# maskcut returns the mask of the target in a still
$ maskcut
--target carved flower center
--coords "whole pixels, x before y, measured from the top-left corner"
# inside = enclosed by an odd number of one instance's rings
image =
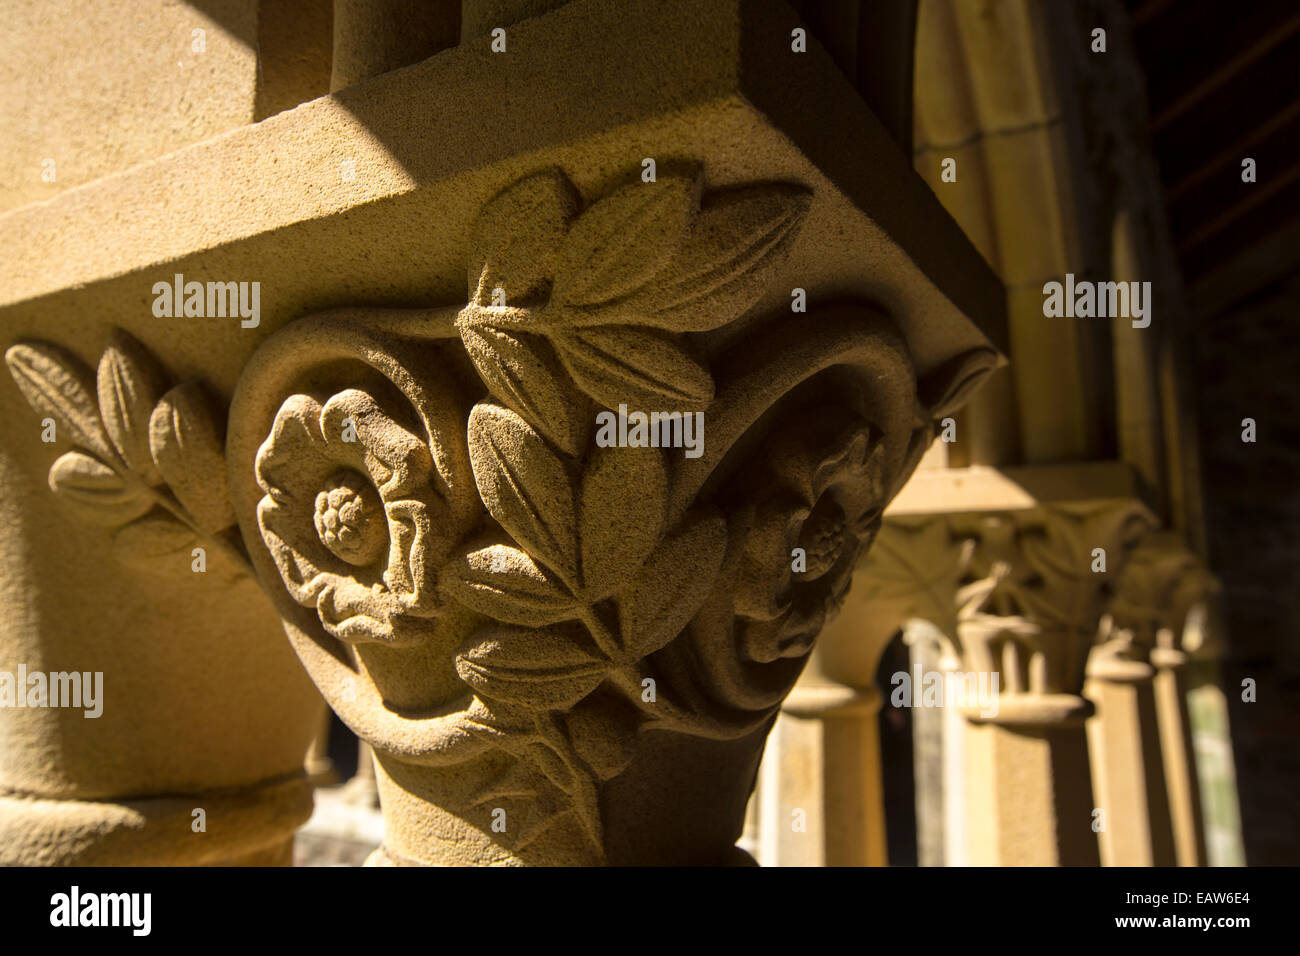
[[[828,493],[820,498],[801,529],[797,545],[806,551],[806,572],[801,576],[806,580],[814,580],[822,576],[837,564],[843,551],[845,532],[845,514],[842,508]]]
[[[336,474],[316,496],[314,522],[320,541],[336,556],[352,565],[366,566],[378,559],[387,547],[387,524],[382,502],[370,481],[355,471],[347,470]]]

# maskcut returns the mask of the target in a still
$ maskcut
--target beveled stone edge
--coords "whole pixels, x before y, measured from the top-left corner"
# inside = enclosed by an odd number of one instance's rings
[[[1000,467],[977,465],[967,467],[918,470],[885,510],[885,519],[972,513],[1023,511],[1053,503],[1131,499],[1139,503],[1154,521],[1157,513],[1153,497],[1131,464],[1117,460]]]
[[[825,110],[847,118],[853,146],[890,167],[883,177],[877,162],[845,166],[846,148],[828,149],[816,129],[808,127],[807,101],[789,101],[790,79],[773,88],[772,70],[756,62],[755,42],[774,43],[773,24],[800,21],[778,0],[666,0],[640,19],[596,0],[577,0],[546,16],[522,22],[511,30],[521,64],[512,72],[491,66],[489,49],[463,46],[153,160],[0,215],[0,247],[10,267],[0,293],[0,310],[63,290],[155,268],[189,255],[399,196],[564,142],[578,142],[645,119],[730,100],[748,105],[804,155],[856,208],[870,216],[959,315],[1002,353],[1007,351],[1005,302],[1000,282],[824,51],[815,44],[796,59],[805,94],[826,98]],[[571,130],[553,123],[528,129],[528,141],[503,143],[491,137],[467,137],[459,150],[428,150],[428,133],[475,127],[501,94],[509,105],[494,108],[504,121],[568,98]],[[508,78],[545,67],[559,42],[579,43],[572,56],[615,65],[599,85],[608,102],[593,105],[581,76],[565,74],[571,90],[521,88]],[[359,167],[393,172],[332,185],[318,175],[292,176],[294,169],[312,171],[338,154],[341,135]],[[276,195],[284,214],[267,221],[265,206],[243,211],[230,196],[257,198],[256,184],[281,183]],[[658,92],[665,61],[682,65],[676,97],[666,102]],[[637,23],[647,25],[629,37],[624,55],[610,54],[610,45]],[[699,56],[681,36],[709,38],[710,57]],[[691,24],[690,31],[665,31],[661,24],[675,16]],[[423,123],[410,123],[410,103],[421,103]],[[112,222],[118,240],[102,242],[103,224]],[[925,339],[934,336],[935,316],[925,316]],[[92,251],[93,258],[63,254],[70,247]],[[530,92],[538,98],[529,105],[517,101]]]

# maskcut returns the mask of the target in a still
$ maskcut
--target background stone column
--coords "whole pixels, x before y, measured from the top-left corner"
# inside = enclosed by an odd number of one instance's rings
[[[277,617],[250,575],[243,547],[235,543],[220,446],[222,424],[203,383],[177,381],[143,343],[118,329],[95,347],[95,369],[66,347],[26,337],[6,348],[9,376],[0,392],[0,416],[12,424],[0,449],[6,492],[0,505],[0,571],[14,611],[0,620],[0,672],[36,682],[20,688],[26,707],[8,699],[0,717],[0,862],[33,865],[288,864],[294,830],[311,812],[311,789],[303,765],[325,706],[279,640]],[[76,674],[79,707],[52,691]]]
[[[1103,866],[1170,866],[1176,863],[1170,808],[1157,721],[1153,680],[1156,671],[1146,660],[1146,651],[1134,646],[1131,634],[1120,634],[1094,647],[1089,659],[1084,694],[1097,708],[1087,725],[1097,806],[1105,812],[1104,827],[1099,833]]]
[[[1201,866],[1207,863],[1200,790],[1195,761],[1185,675],[1188,655],[1176,646],[1179,641],[1172,630],[1162,629],[1158,635],[1159,644],[1151,653],[1151,661],[1157,671],[1154,680],[1158,726],[1174,834],[1177,863],[1181,866]]]
[[[783,703],[764,752],[759,781],[761,832],[759,862],[766,866],[882,866],[888,864],[878,716],[883,702],[874,680],[880,656],[893,633],[863,625],[870,619],[870,589],[850,594],[845,610],[824,629],[821,640],[798,682]]]
[[[968,774],[966,751],[967,723],[958,708],[945,706],[943,710],[943,729],[944,864],[950,866],[970,866],[970,834],[971,818],[968,802],[967,786]],[[955,649],[950,646],[940,661],[940,669],[946,683],[952,680],[961,670],[961,660]]]
[[[1241,814],[1237,792],[1235,763],[1228,723],[1227,692],[1242,693],[1236,686],[1225,690],[1220,681],[1223,634],[1216,594],[1211,593],[1204,605],[1193,606],[1187,618],[1181,643],[1188,656],[1184,674],[1187,688],[1186,696],[1205,838],[1207,864],[1211,866],[1240,866],[1246,863],[1241,831]]]
[[[969,856],[954,848],[947,856],[976,865],[1098,862],[1085,722],[1094,709],[1081,695],[1085,661],[1114,577],[1121,569],[1150,515],[1137,500],[1125,498],[1047,503],[1017,509],[926,513],[944,499],[919,493],[898,499],[873,552],[864,563],[862,579],[893,617],[920,617],[957,637],[947,678],[963,682],[965,729],[951,734],[950,778],[964,787]],[[932,491],[952,484],[954,505],[965,495],[971,502],[994,506],[1004,493],[996,480],[939,471],[918,472]],[[1038,481],[1022,478],[1013,493],[1021,495]]]
[[[912,710],[914,779],[916,793],[917,861],[920,866],[945,866],[947,839],[946,828],[948,820],[947,805],[950,795],[947,790],[947,707],[919,706]],[[951,644],[928,622],[913,619],[904,626],[903,639],[910,651],[909,658],[913,695],[920,694],[924,704],[922,684],[928,675],[943,675],[945,686],[952,661]]]
[[[1114,832],[1103,839],[1103,860],[1118,866],[1131,859],[1133,865],[1198,865],[1204,858],[1186,704],[1180,684],[1186,656],[1177,648],[1190,611],[1210,590],[1213,580],[1177,534],[1159,531],[1148,535],[1130,557],[1111,601],[1105,636],[1089,664],[1090,687],[1100,713],[1089,729],[1098,757],[1097,771],[1111,781],[1102,802],[1114,799]]]
[[[797,685],[786,700],[768,741],[760,774],[760,824],[759,863],[766,866],[885,866],[886,853],[877,720],[881,700],[873,690],[859,691],[827,682],[812,681]]]
[[[1014,709],[995,718],[972,720],[965,736],[967,779],[967,812],[971,866],[1020,866],[1097,865],[1099,861],[1096,838],[1090,828],[1094,806],[1089,778],[1088,750],[1082,724],[1092,709],[1083,698],[1072,695],[1056,695],[1049,699],[1017,701]],[[1011,702],[1001,701],[1000,710]]]
[[[326,708],[323,713],[319,728],[311,743],[305,763],[305,768],[313,787],[330,786],[339,783],[332,759],[329,755],[329,743],[332,724],[332,715]]]
[[[998,685],[993,701],[966,705],[962,711],[968,722],[964,745],[967,774],[967,803],[971,865],[1095,865],[1099,858],[1092,827],[1094,806],[1084,722],[1094,709],[1079,694],[1063,692],[1048,682],[1048,673],[1059,669],[1076,638],[1060,631],[1044,633],[1039,625],[1019,615],[991,614],[982,610],[996,595],[1011,569],[995,564],[992,576],[964,587],[957,599],[965,605],[960,612],[957,630],[965,670],[976,675],[997,675]]]

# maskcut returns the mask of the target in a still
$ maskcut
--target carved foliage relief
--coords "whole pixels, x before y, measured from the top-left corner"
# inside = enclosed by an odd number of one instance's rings
[[[299,320],[272,336],[247,365],[232,404],[229,473],[243,535],[300,657],[339,714],[381,754],[417,766],[445,766],[497,756],[492,774],[469,774],[452,810],[468,818],[487,804],[525,803],[529,825],[500,839],[516,855],[558,827],[578,836],[589,862],[604,858],[600,787],[634,761],[639,735],[653,729],[718,740],[739,739],[762,728],[797,677],[818,630],[842,603],[858,553],[878,531],[881,511],[928,446],[935,416],[953,406],[995,364],[992,350],[970,352],[918,384],[903,340],[888,319],[864,304],[830,304],[761,321],[748,314],[781,274],[811,201],[801,186],[768,183],[706,193],[699,170],[617,188],[585,204],[565,174],[549,169],[518,181],[486,205],[471,232],[467,305],[434,309],[337,311]],[[194,532],[210,534],[230,525],[230,511],[215,514],[216,491],[191,496],[196,456],[217,454],[192,396],[153,398],[149,375],[100,369],[101,429],[88,393],[28,372],[51,347],[26,344],[9,362],[29,398],[85,431],[86,454],[53,470],[151,495]],[[599,415],[628,410],[676,414],[678,428],[698,427],[701,443],[689,456],[680,442],[601,441]],[[741,320],[748,323],[738,345],[707,334]]]
[[[56,459],[48,472],[49,487],[83,520],[112,529],[115,555],[122,561],[152,573],[168,569],[190,569],[192,550],[198,546],[233,559],[236,573],[246,569],[247,559],[234,531],[235,516],[226,486],[224,460],[224,420],[200,382],[190,381],[172,387],[154,356],[129,334],[116,330],[93,375],[79,359],[57,346],[40,341],[20,342],[8,348],[5,358],[12,377],[31,407],[44,418],[50,440],[69,440],[75,447]]]
[[[1078,504],[1051,504],[1017,512],[995,512],[900,518],[889,522],[878,546],[863,563],[862,585],[871,595],[872,606],[901,623],[911,616],[928,620],[956,642],[967,666],[977,671],[999,672],[1002,688],[1013,693],[1080,693],[1086,661],[1109,608],[1113,613],[1115,584],[1127,570],[1132,552],[1151,526],[1148,511],[1135,500],[1120,499]]]

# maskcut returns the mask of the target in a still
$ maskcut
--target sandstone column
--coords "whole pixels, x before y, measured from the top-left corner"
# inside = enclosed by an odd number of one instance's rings
[[[912,673],[886,676],[884,698],[877,689],[877,674],[885,647],[910,620],[939,622],[939,626],[954,627],[952,596],[969,552],[960,548],[935,550],[933,531],[938,530],[947,546],[947,533],[935,525],[884,524],[871,553],[864,555],[857,569],[854,588],[841,615],[827,626],[811,667],[785,705],[786,712],[795,706],[805,710],[820,700],[828,714],[822,735],[800,747],[790,742],[766,752],[763,771],[778,780],[811,772],[812,778],[845,772],[835,768],[852,767],[853,800],[825,806],[827,833],[856,834],[856,840],[825,840],[825,850],[815,859],[862,865],[887,865],[879,727],[880,707],[922,707],[922,688]],[[914,574],[920,565],[933,575],[932,586],[919,586]],[[777,723],[778,734],[788,722],[784,715]]]
[[[1127,628],[1126,636],[1145,647],[1154,668],[1153,689],[1154,722],[1158,726],[1160,762],[1167,791],[1173,852],[1179,865],[1193,866],[1206,864],[1204,829],[1187,694],[1188,653],[1184,648],[1185,633],[1195,642],[1208,605],[1217,589],[1217,583],[1178,535],[1167,533],[1150,534],[1127,567],[1111,609],[1117,624]]]
[[[1096,843],[1092,833],[1093,801],[1088,782],[1088,754],[1082,724],[1093,708],[1077,694],[1059,692],[1046,683],[1050,663],[1042,658],[1045,650],[1059,654],[1077,641],[1077,635],[1059,631],[1044,634],[1038,625],[1019,615],[989,614],[981,609],[1010,571],[1005,565],[996,567],[993,576],[963,589],[974,601],[959,619],[958,635],[968,673],[997,675],[1000,689],[990,707],[977,702],[961,710],[970,723],[965,738],[970,855],[972,865],[1088,865],[1097,863]]]
[[[1179,866],[1207,865],[1206,829],[1190,711],[1188,673],[1191,657],[1189,640],[1199,622],[1205,620],[1207,608],[1220,591],[1218,581],[1184,549],[1175,548],[1175,559],[1182,572],[1167,608],[1169,612],[1156,634],[1157,645],[1151,652],[1151,660],[1156,669],[1155,686],[1157,715]]]
[[[1187,696],[1185,672],[1189,656],[1176,645],[1182,642],[1172,629],[1161,629],[1158,633],[1159,644],[1151,653],[1151,660],[1156,669],[1155,684],[1156,704],[1162,754],[1175,842],[1176,858],[1179,866],[1198,866],[1207,864],[1203,818]]]
[[[1098,704],[1098,715],[1089,725],[1099,802],[1108,812],[1108,827],[1102,838],[1103,863],[1111,865],[1196,865],[1204,856],[1198,851],[1200,823],[1187,718],[1178,677],[1186,659],[1174,645],[1191,607],[1205,591],[1210,579],[1176,534],[1161,532],[1149,534],[1127,563],[1110,606],[1105,635],[1090,659],[1088,696]]]
[[[1025,515],[984,517],[966,527],[979,535],[974,565],[989,576],[962,589],[958,633],[967,667],[981,673],[990,668],[999,676],[1000,691],[993,717],[966,713],[973,723],[966,751],[971,774],[972,863],[1089,865],[1098,862],[1096,831],[1099,821],[1091,787],[1084,723],[1094,707],[1081,696],[1085,662],[1103,610],[1107,589],[1148,520],[1137,502],[1123,500],[1048,506]],[[990,837],[979,834],[981,806],[997,822]],[[989,778],[980,782],[978,768],[984,768]]]
[[[119,329],[104,346],[95,371],[72,352],[42,339],[23,338],[4,354],[13,381],[0,397],[0,414],[13,423],[0,454],[8,495],[0,564],[15,610],[0,630],[0,670],[9,681],[0,692],[6,744],[0,762],[0,863],[34,865],[288,865],[294,828],[310,815],[311,789],[303,766],[324,705],[293,662],[273,640],[277,619],[250,574],[223,479],[222,421],[200,381],[176,382],[147,347]]]
[[[1157,727],[1154,688],[1155,669],[1148,662],[1146,649],[1134,643],[1132,633],[1120,633],[1095,646],[1089,659],[1084,694],[1096,706],[1096,713],[1088,722],[1088,737],[1092,757],[1093,785],[1098,807],[1104,811],[1104,825],[1099,834],[1103,866],[1169,866],[1175,863],[1170,807]]]
[[[1140,503],[1122,494],[1123,481],[1115,479],[1115,497],[1088,501],[1049,500],[1084,484],[1078,473],[1064,467],[1046,472],[1028,469],[1000,474],[979,469],[924,472],[892,507],[878,545],[865,559],[861,574],[878,591],[886,581],[895,605],[953,635],[960,661],[950,676],[966,726],[954,739],[953,762],[961,755],[970,863],[977,865],[1096,864],[1098,853],[1084,722],[1094,709],[1081,695],[1085,663],[1113,579],[1150,517]],[[959,507],[953,514],[934,513],[946,503]],[[1041,503],[1024,493],[1039,488]]]
[[[0,865],[135,865],[288,863],[294,828],[310,814],[311,792],[302,765],[325,705],[279,638],[279,619],[248,570],[223,479],[224,401],[257,334],[240,328],[239,319],[163,318],[151,309],[154,284],[186,271],[225,224],[259,218],[231,210],[247,160],[208,167],[225,188],[198,201],[192,190],[207,177],[176,173],[175,155],[200,156],[212,142],[256,134],[269,88],[280,109],[311,84],[288,81],[267,59],[265,3],[178,4],[162,0],[98,4],[54,1],[1,4],[0,92],[27,109],[6,111],[0,126],[6,146],[0,195],[0,348],[7,358],[0,393],[0,682]],[[306,75],[315,49],[300,27],[297,50]],[[222,279],[257,279],[242,267]]]
[[[946,712],[944,708],[921,707],[914,710],[912,717],[918,866],[944,866],[948,839],[946,833],[946,805],[950,796],[946,791],[947,765],[945,756]],[[923,683],[929,675],[940,675],[946,686],[951,653],[951,644],[928,622],[917,620],[904,625],[903,638],[910,651],[909,658],[913,688]]]
[[[1184,673],[1197,791],[1199,795],[1207,866],[1245,866],[1232,744],[1228,722],[1228,705],[1220,676],[1220,662],[1223,654],[1221,612],[1216,591],[1212,588],[1204,603],[1193,605],[1187,616],[1181,643],[1187,655]]]
[[[967,723],[957,708],[945,706],[943,710],[943,756],[944,864],[948,866],[966,866],[970,864],[970,816],[967,798],[967,766],[966,749]],[[947,641],[948,647],[940,662],[940,669],[946,686],[957,679],[961,679],[961,660],[952,642]]]
[[[761,819],[759,862],[768,866],[884,866],[887,862],[878,719],[882,698],[870,681],[863,686],[849,686],[826,675],[823,648],[817,648],[806,671],[784,702],[767,744],[760,771]],[[860,636],[833,623],[823,633],[823,641],[853,639]],[[878,659],[883,642],[866,653]],[[847,615],[836,620],[855,620],[857,616]]]

